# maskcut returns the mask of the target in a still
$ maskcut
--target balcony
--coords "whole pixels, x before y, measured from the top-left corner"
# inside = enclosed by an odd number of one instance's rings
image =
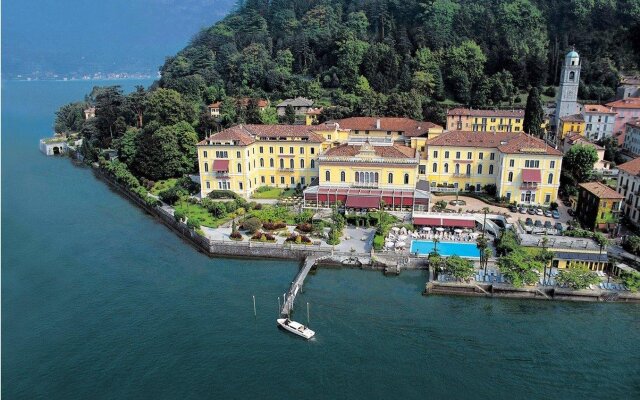
[[[471,176],[471,174],[469,173],[454,173],[453,175],[454,177],[463,178],[470,178]]]
[[[227,171],[217,171],[214,173],[214,177],[218,179],[229,179],[229,172]]]
[[[538,185],[537,183],[529,182],[523,182],[520,187],[520,190],[530,190],[528,191],[536,190],[538,189]]]
[[[278,171],[285,172],[292,172],[296,169],[292,168],[278,168]]]

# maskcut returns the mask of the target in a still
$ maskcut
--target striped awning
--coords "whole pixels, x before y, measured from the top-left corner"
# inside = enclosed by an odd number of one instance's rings
[[[229,160],[214,160],[213,163],[212,170],[218,172],[228,172],[229,170]]]

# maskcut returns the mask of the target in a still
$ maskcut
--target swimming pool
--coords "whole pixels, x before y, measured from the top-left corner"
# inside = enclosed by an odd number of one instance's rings
[[[445,256],[457,255],[463,257],[474,257],[479,258],[480,256],[479,250],[475,243],[447,242],[438,242],[437,249],[438,253]],[[410,249],[411,253],[418,253],[418,255],[427,255],[434,249],[434,244],[432,241],[424,240],[413,240]]]

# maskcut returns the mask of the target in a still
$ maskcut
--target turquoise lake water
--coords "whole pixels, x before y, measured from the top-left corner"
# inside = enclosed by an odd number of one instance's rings
[[[323,269],[308,278],[304,293],[297,300],[295,318],[306,323],[306,301],[311,305],[311,328],[317,332],[317,339],[309,343],[275,328],[279,296],[286,291],[298,268],[298,263],[284,261],[209,259],[94,178],[90,169],[74,167],[66,158],[47,158],[38,151],[37,140],[50,133],[54,112],[60,104],[82,97],[94,84],[90,82],[2,82],[2,396],[7,399],[280,399],[290,396],[306,399],[395,399],[640,399],[640,308],[636,305],[504,300],[420,295],[427,277],[421,272],[405,273],[392,279],[371,271]],[[257,317],[253,316],[252,295],[256,295]]]
[[[438,253],[445,256],[457,255],[461,257],[475,257],[479,258],[480,254],[476,244],[472,243],[450,242],[438,242],[437,249]],[[433,241],[425,240],[413,240],[411,245],[410,252],[413,253],[418,253],[421,255],[426,255],[432,252],[435,246]]]

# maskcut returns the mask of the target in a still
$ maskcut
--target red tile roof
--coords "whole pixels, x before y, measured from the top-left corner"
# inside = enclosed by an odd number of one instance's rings
[[[297,138],[306,138],[308,142],[320,143],[324,142],[324,138],[314,131],[326,129],[328,128],[321,126],[289,125],[238,125],[224,130],[218,133],[212,135],[208,138],[198,143],[200,145],[207,145],[211,142],[235,141],[239,145],[248,145],[255,142],[257,138],[263,139],[280,140],[292,137]]]
[[[561,121],[574,122],[584,122],[584,116],[583,118],[582,114],[574,114],[572,115],[568,115],[560,118]]]
[[[549,155],[562,155],[562,152],[548,145],[544,141],[521,132],[498,132],[454,131],[448,131],[427,142],[429,146],[448,146],[496,148],[505,153],[515,154],[542,153]]]
[[[391,146],[371,146],[375,152],[376,156],[384,158],[409,158],[407,159],[415,158],[415,149],[399,144],[395,143]],[[323,156],[330,157],[352,157],[358,155],[363,145],[354,145],[345,144],[328,149]]]
[[[430,129],[435,128],[444,129],[440,126],[429,121],[418,121],[407,118],[391,117],[353,117],[342,119],[337,121],[341,129],[347,129],[363,131],[367,130],[390,131],[397,131],[402,132],[406,136],[419,136],[426,135]],[[380,128],[376,128],[378,120],[380,124]]]
[[[572,145],[576,144],[580,144],[593,146],[596,150],[603,150],[605,149],[601,146],[588,140],[583,136],[576,132],[571,132],[565,138],[568,143]]]
[[[616,114],[616,112],[611,110],[611,108],[602,105],[592,104],[585,104],[584,106],[584,110],[585,112],[594,113]]]
[[[635,118],[631,120],[627,122],[626,121],[626,125],[636,128],[640,128],[640,118]]]
[[[583,188],[597,197],[601,199],[622,199],[625,197],[610,187],[599,182],[588,182],[586,183],[581,183],[579,186]]]
[[[618,108],[634,108],[632,109],[640,108],[640,98],[626,98],[628,99],[624,99],[611,102],[606,104],[607,107]]]
[[[460,116],[483,117],[496,117],[519,118],[524,118],[524,110],[522,109],[502,110],[492,109],[479,109],[459,108],[455,108],[447,111],[447,116]]]
[[[209,108],[220,108],[220,107],[222,103],[223,102],[217,101],[219,102],[215,102],[207,106]]]
[[[627,173],[635,176],[636,175],[640,175],[640,157],[619,165],[618,164],[617,168]]]

